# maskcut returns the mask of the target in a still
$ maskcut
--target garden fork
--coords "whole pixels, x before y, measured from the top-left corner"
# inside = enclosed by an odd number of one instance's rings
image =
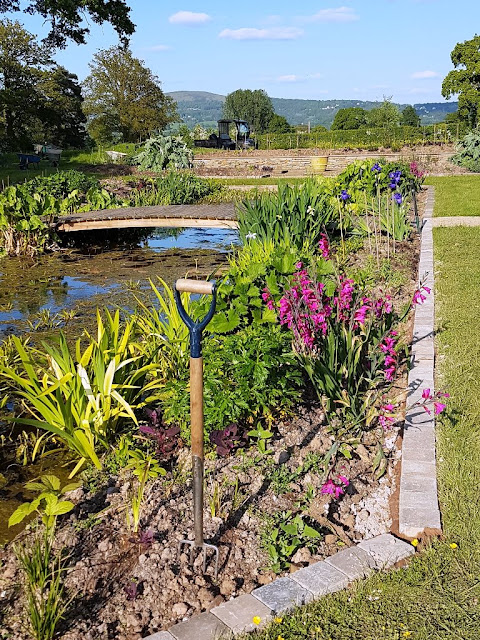
[[[178,311],[182,319],[189,329],[190,335],[190,403],[191,425],[191,440],[193,475],[194,529],[194,541],[186,540],[181,540],[178,545],[178,553],[183,545],[190,545],[190,563],[193,564],[194,549],[201,549],[203,554],[203,572],[206,572],[208,550],[212,550],[215,558],[214,576],[216,580],[218,574],[219,554],[218,547],[204,542],[203,529],[204,477],[204,427],[203,404],[203,361],[201,348],[202,336],[203,331],[214,315],[216,303],[216,286],[214,282],[199,281],[186,279],[180,279],[175,282],[174,295]],[[203,320],[196,322],[188,315],[183,306],[181,299],[180,292],[185,292],[209,295],[213,296],[209,311]]]

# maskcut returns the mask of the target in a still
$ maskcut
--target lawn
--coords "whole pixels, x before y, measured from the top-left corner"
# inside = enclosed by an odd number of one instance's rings
[[[438,423],[438,472],[440,499],[444,523],[445,541],[436,541],[416,555],[406,569],[375,576],[359,583],[352,589],[325,598],[286,617],[259,635],[259,640],[297,640],[302,639],[328,640],[455,640],[477,640],[480,635],[480,503],[479,496],[480,476],[480,403],[477,390],[480,377],[480,345],[477,335],[480,331],[480,229],[460,228],[434,229],[436,269],[437,311],[437,386],[451,393],[447,411]],[[477,215],[480,215],[480,201],[477,200]]]
[[[480,208],[478,204],[480,200],[480,174],[474,174],[472,175],[467,175],[443,177],[430,177],[426,180],[426,184],[435,186],[435,201],[434,216],[480,216]]]

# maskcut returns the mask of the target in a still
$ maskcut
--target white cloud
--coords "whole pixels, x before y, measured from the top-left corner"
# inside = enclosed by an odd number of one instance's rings
[[[200,25],[208,23],[212,18],[208,14],[204,13],[197,13],[189,11],[179,11],[169,17],[169,22],[173,24],[190,25]]]
[[[171,48],[170,46],[162,44],[157,44],[159,45],[155,45],[148,47],[146,47],[146,50],[151,52],[164,51],[170,50]]]
[[[302,79],[301,77],[293,74],[289,75],[283,75],[278,77],[277,80],[279,82],[297,82]]]
[[[354,8],[342,6],[337,8],[330,8],[322,9],[315,14],[310,16],[303,16],[301,19],[307,22],[330,22],[345,23],[357,21],[359,20],[359,16],[355,12]]]
[[[303,30],[295,27],[273,27],[260,29],[256,28],[242,28],[234,30],[230,29],[225,29],[219,33],[219,38],[238,40],[293,40],[304,34]]]
[[[276,78],[277,82],[288,82],[286,83],[303,82],[312,79],[318,79],[324,77],[319,73],[312,73],[314,74],[302,75],[292,74],[282,75]]]
[[[440,74],[434,71],[428,70],[424,70],[426,71],[419,71],[415,72],[410,76],[414,79],[425,79],[438,77]]]

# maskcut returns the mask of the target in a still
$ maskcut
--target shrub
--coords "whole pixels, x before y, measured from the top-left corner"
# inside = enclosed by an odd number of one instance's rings
[[[129,206],[136,206],[167,205],[174,204],[192,204],[208,196],[221,192],[224,188],[212,180],[198,177],[191,173],[170,170],[165,175],[160,178],[147,180],[139,190],[130,197]]]
[[[92,187],[98,189],[100,185],[99,181],[94,177],[75,170],[70,170],[66,171],[60,171],[49,176],[41,177],[36,177],[28,181],[24,185],[25,191],[31,195],[36,193],[42,195],[49,195],[55,198],[64,198],[74,191],[78,191],[81,194],[86,194]]]
[[[224,429],[234,423],[257,419],[272,420],[272,413],[291,408],[300,399],[302,391],[302,376],[291,349],[291,338],[278,326],[252,325],[237,333],[225,336],[210,336],[204,347],[204,391],[205,437],[207,442],[210,432]],[[190,440],[188,429],[190,410],[187,390],[188,384],[188,369],[182,375],[167,382],[162,399],[163,415],[166,422],[180,426],[184,441]]]
[[[143,148],[132,160],[133,164],[139,166],[139,169],[160,172],[167,168],[178,169],[188,169],[192,167],[193,154],[181,137],[157,135],[147,140]]]
[[[480,128],[477,129],[466,134],[464,138],[457,144],[457,152],[451,159],[452,162],[473,172],[480,172]]]

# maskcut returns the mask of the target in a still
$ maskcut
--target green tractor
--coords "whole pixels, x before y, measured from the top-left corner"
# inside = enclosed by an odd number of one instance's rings
[[[208,139],[204,140],[195,140],[194,143],[196,147],[212,148],[228,150],[243,149],[253,149],[257,148],[255,140],[250,137],[250,128],[248,123],[243,120],[236,120],[222,119],[218,121],[218,135],[214,133],[210,135]],[[234,140],[230,135],[231,125],[235,125],[236,133]]]

